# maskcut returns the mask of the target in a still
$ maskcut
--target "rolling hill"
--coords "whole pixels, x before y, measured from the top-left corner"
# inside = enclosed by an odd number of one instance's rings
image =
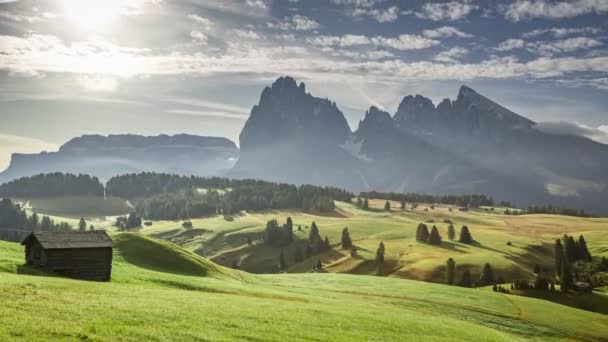
[[[133,341],[140,340],[374,340],[454,341],[571,340],[606,341],[608,320],[606,316],[535,299],[495,293],[487,289],[468,289],[408,280],[362,276],[319,273],[292,275],[253,275],[223,268],[171,244],[133,234],[116,234],[113,282],[105,283],[78,281],[39,274],[21,265],[22,251],[18,244],[0,241],[0,314],[3,318],[0,334],[1,340],[104,339]],[[147,249],[162,251],[157,257],[147,260]]]

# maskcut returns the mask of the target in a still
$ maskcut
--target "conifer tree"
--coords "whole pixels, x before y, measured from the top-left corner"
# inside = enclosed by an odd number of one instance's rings
[[[377,268],[377,275],[381,275],[382,273],[382,268],[384,264],[384,261],[385,247],[382,241],[380,243],[376,253],[375,263]]]
[[[79,231],[86,231],[87,226],[86,222],[84,218],[81,218],[79,222]]]
[[[329,240],[327,235],[324,240],[323,246],[323,250],[327,251],[331,249],[330,241]]]
[[[455,262],[453,258],[449,258],[447,261],[446,283],[449,285],[453,285],[454,284],[455,276]]]
[[[480,279],[480,284],[483,286],[489,285],[494,283],[495,281],[494,274],[490,264],[486,263],[483,268],[482,271]]]
[[[406,204],[406,203],[403,199],[400,203],[401,210],[405,210]]]
[[[356,257],[357,255],[357,249],[355,245],[352,245],[350,249],[350,253],[351,257]]]
[[[454,226],[451,222],[448,227],[448,237],[450,240],[454,240],[455,238],[455,231]]]
[[[433,226],[430,235],[428,239],[428,243],[432,245],[440,245],[442,241],[442,239],[436,226]]]
[[[425,223],[420,223],[417,228],[416,235],[416,240],[420,242],[428,242],[428,238],[430,234],[428,228]]]
[[[539,264],[536,264],[534,269],[534,273],[538,275],[542,274],[541,273],[541,269]]]
[[[349,232],[347,227],[346,227],[342,229],[341,248],[345,250],[347,249],[350,249],[352,245],[352,241],[350,237]]]
[[[391,205],[389,201],[386,201],[384,206],[384,210],[386,211],[390,211],[391,209]]]
[[[303,257],[301,248],[298,245],[295,249],[295,259],[294,257],[295,263],[303,262]]]
[[[470,271],[468,270],[464,270],[462,274],[461,279],[458,284],[459,286],[464,287],[472,287],[472,283]]]
[[[578,241],[578,246],[580,259],[586,261],[592,261],[592,258],[587,246],[586,241],[583,236],[584,235],[580,235]]]
[[[468,226],[464,225],[461,229],[460,231],[460,235],[459,240],[461,243],[471,244],[474,241],[470,232]]]
[[[359,197],[358,196],[356,200],[357,206],[361,207],[363,204],[363,202],[361,198]]]
[[[560,239],[556,239],[555,244],[554,250],[555,266],[555,274],[560,275],[561,273],[564,252],[562,244]]]
[[[279,258],[279,269],[282,270],[283,270],[287,268],[287,264],[286,264],[283,250],[281,250]]]
[[[574,281],[570,264],[565,254],[562,258],[561,267],[560,279],[560,283],[561,291],[565,293],[569,291],[573,286]]]
[[[365,198],[363,202],[363,208],[365,209],[369,209],[369,202],[367,198]]]

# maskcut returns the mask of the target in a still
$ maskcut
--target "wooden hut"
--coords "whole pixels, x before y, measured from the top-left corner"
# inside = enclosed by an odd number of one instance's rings
[[[26,264],[35,266],[70,277],[80,279],[102,281],[109,281],[111,277],[112,255],[113,242],[104,230],[94,231],[46,232],[34,232],[27,236],[22,243],[25,247],[25,254]]]

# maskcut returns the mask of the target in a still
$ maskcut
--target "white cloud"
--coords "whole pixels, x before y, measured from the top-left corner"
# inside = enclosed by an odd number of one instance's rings
[[[606,125],[595,127],[574,123],[561,121],[559,122],[541,122],[534,126],[538,130],[547,133],[561,135],[567,135],[585,137],[608,145],[608,126]]]
[[[396,6],[392,6],[386,9],[370,8],[356,8],[352,11],[353,16],[368,16],[381,23],[389,22],[393,22],[397,20],[399,15],[399,8]]]
[[[557,38],[561,38],[570,35],[579,34],[577,35],[592,34],[598,34],[602,32],[602,30],[598,28],[594,27],[570,28],[562,28],[552,27],[554,28],[539,29],[533,30],[522,34],[522,37],[526,38],[530,38],[535,37],[549,33]]]
[[[312,44],[322,46],[340,46],[344,47],[360,45],[366,45],[370,43],[370,39],[366,36],[362,35],[356,35],[349,34],[342,36],[317,36],[312,38],[308,38],[307,41]]]
[[[450,26],[443,26],[438,28],[430,30],[424,30],[423,33],[424,36],[430,38],[436,38],[451,37],[453,36],[463,38],[472,38],[474,35],[466,33],[454,27]]]
[[[268,5],[265,0],[246,0],[246,2],[245,2],[248,6],[261,9],[267,9]]]
[[[85,90],[95,92],[115,92],[119,86],[119,82],[114,78],[105,76],[95,75],[82,75],[77,78],[78,82]]]
[[[456,63],[458,59],[468,54],[469,50],[465,48],[459,47],[455,47],[448,50],[444,51],[441,52],[434,57],[434,60],[442,62],[451,63]]]
[[[283,30],[289,30],[304,31],[315,30],[320,28],[320,24],[316,21],[307,17],[302,15],[297,14],[291,17],[284,18],[284,20],[278,23],[268,23],[267,26],[271,28],[277,28]]]
[[[577,37],[567,39],[549,42],[535,42],[526,44],[526,48],[531,52],[546,56],[551,56],[558,53],[570,52],[598,47],[604,44],[600,41],[595,39],[584,37]]]
[[[186,17],[191,20],[195,23],[200,26],[200,28],[206,31],[210,30],[212,26],[212,22],[208,19],[196,14],[190,14]]]
[[[374,45],[379,46],[392,48],[398,50],[413,50],[424,49],[439,44],[439,41],[427,38],[419,35],[406,34],[402,34],[397,37],[392,37],[388,38],[386,37],[378,36],[371,38],[371,41]]]
[[[506,19],[516,22],[526,19],[541,18],[555,19],[562,18],[568,18],[586,14],[595,13],[601,14],[608,11],[608,0],[581,0],[559,1],[537,0],[519,0],[505,7],[504,14]]]
[[[415,15],[420,18],[430,19],[434,21],[447,20],[452,21],[462,19],[466,17],[470,13],[478,8],[478,6],[473,4],[472,1],[468,1],[463,1],[437,2],[426,2],[422,7],[421,12],[416,12]]]
[[[190,32],[190,36],[196,44],[202,45],[206,45],[208,40],[207,36],[203,33],[199,31],[194,30]]]
[[[237,36],[242,38],[256,40],[262,39],[262,36],[254,31],[252,30],[248,30],[236,29],[234,31]]]
[[[520,49],[524,47],[525,45],[525,41],[521,39],[509,39],[505,41],[499,44],[500,45],[493,50],[500,51],[508,51],[516,49]]]

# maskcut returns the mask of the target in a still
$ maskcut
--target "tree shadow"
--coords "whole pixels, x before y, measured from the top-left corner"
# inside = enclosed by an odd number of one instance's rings
[[[459,253],[471,253],[465,249],[461,248],[464,246],[458,245],[456,244],[451,241],[445,241],[445,240],[439,245],[433,245],[436,247]]]
[[[490,247],[482,245],[480,242],[476,241],[472,242],[474,243],[468,244],[470,245],[479,248],[491,251],[502,254],[509,255],[503,251]]]

